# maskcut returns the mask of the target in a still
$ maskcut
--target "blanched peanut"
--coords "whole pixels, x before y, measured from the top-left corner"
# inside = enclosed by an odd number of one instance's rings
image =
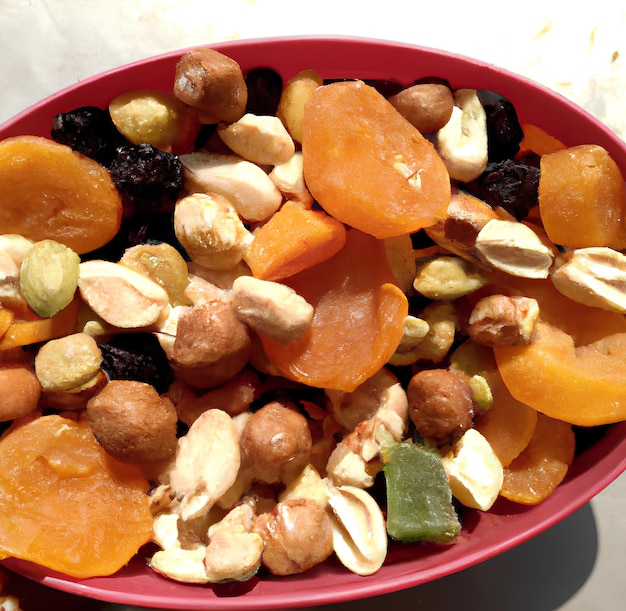
[[[67,391],[78,388],[86,384],[96,377],[100,370],[103,359],[100,349],[94,338],[85,333],[77,333],[49,341],[42,346],[35,357],[35,371],[44,391]]]
[[[314,308],[291,288],[280,283],[258,279],[251,276],[242,276],[234,280],[232,287],[233,305],[239,320],[249,326],[256,331],[284,344],[299,340],[310,327],[314,313]]]
[[[298,475],[305,465],[309,463],[312,444],[311,434],[306,418],[294,409],[274,400],[252,414],[245,425],[241,438],[242,463],[252,479],[266,483],[286,482]]]
[[[464,182],[468,182],[477,178],[485,170],[488,159],[487,124],[486,114],[475,89],[457,89],[454,93],[455,104],[450,119],[437,133],[437,149],[447,168],[451,178]]]
[[[216,123],[220,121],[232,122],[237,120],[244,114],[247,102],[247,87],[240,67],[234,60],[215,50],[208,48],[200,48],[191,51],[182,56],[175,68],[174,93],[178,99],[196,109],[203,123]]]
[[[287,162],[293,155],[295,151],[294,142],[279,118],[274,116],[259,116],[248,113],[235,122],[228,124],[223,123],[218,126],[217,132],[221,139],[232,151],[248,161],[262,165],[269,165],[273,166]]]
[[[411,123],[422,133],[434,133],[443,127],[449,120],[453,111],[454,99],[452,92],[447,85],[436,83],[421,83],[406,88],[398,93],[389,97],[389,102]]]
[[[266,220],[278,209],[283,199],[282,195],[262,168],[236,155],[221,154],[204,151],[197,151],[190,154],[179,156],[184,166],[187,186],[190,191],[219,194],[227,198],[235,208],[240,216],[247,221],[254,222]]]
[[[409,408],[409,416],[422,436],[434,440],[440,445],[456,442],[466,430],[472,426],[475,407],[472,397],[472,389],[463,375],[451,370],[442,369],[421,370],[411,378],[407,388],[407,393]]]
[[[124,380],[115,380],[107,384],[102,391],[87,403],[87,418],[94,435],[109,454],[121,461],[135,463],[162,461],[172,457],[175,453],[177,440],[176,436],[177,418],[176,411],[171,401],[167,398],[159,396],[154,387],[146,383]]]
[[[278,503],[272,512],[259,515],[255,522],[255,531],[260,534],[265,544],[263,555],[263,564],[273,575],[288,575],[301,573],[326,560],[333,553],[333,539],[330,518],[324,509],[314,500],[303,498],[293,498]]]
[[[176,235],[192,261],[206,268],[223,269],[230,269],[241,260],[246,249],[252,240],[252,236],[244,226],[235,209],[224,196],[204,193],[195,193],[177,200],[174,213],[174,227]]]
[[[304,181],[303,162],[303,156],[301,150],[293,154],[290,159],[283,163],[275,166],[270,173],[269,177],[279,190],[285,195],[286,199],[296,201],[306,208],[311,208],[313,199]]]

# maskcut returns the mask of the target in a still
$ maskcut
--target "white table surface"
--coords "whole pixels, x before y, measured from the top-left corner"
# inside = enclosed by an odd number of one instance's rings
[[[527,76],[574,100],[626,139],[626,10],[613,0],[596,0],[590,5],[548,0],[511,3],[477,0],[434,2],[409,1],[329,0],[228,0],[216,1],[136,0],[0,0],[0,123],[45,96],[103,70],[166,51],[209,42],[256,37],[311,34],[353,35],[402,41],[448,50],[494,63]],[[625,559],[626,541],[626,476],[621,477],[572,516],[534,539],[483,564],[423,586],[374,599],[323,607],[328,611],[367,611],[391,605],[426,611],[474,608],[484,611],[608,611],[624,608],[626,597]],[[121,607],[103,605],[103,609],[121,611]]]

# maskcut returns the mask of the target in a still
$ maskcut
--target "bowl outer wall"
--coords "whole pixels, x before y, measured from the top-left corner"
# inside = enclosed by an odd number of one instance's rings
[[[374,576],[355,576],[333,559],[299,576],[253,579],[243,584],[227,584],[211,587],[174,583],[153,573],[139,554],[127,567],[112,577],[76,580],[12,558],[4,562],[7,567],[53,588],[114,603],[170,609],[272,609],[321,605],[379,595],[414,586],[472,566],[503,552],[544,531],[577,510],[626,470],[626,422],[613,426],[601,440],[576,458],[564,483],[544,503],[529,508],[500,500],[489,512],[467,511],[461,538],[452,545],[433,546],[392,544],[386,564]],[[350,78],[395,80],[404,85],[427,76],[447,78],[453,88],[469,87],[495,90],[509,99],[515,105],[521,122],[536,123],[567,144],[596,143],[606,148],[625,174],[626,170],[626,145],[615,134],[582,109],[561,96],[532,81],[483,62],[437,50],[388,41],[338,37],[295,37],[236,41],[209,45],[235,59],[244,71],[258,67],[273,67],[286,80],[304,69],[313,69],[325,78]],[[22,134],[49,136],[53,115],[84,105],[106,106],[117,94],[138,88],[171,91],[175,64],[186,48],[121,67],[82,81],[32,106],[0,126],[0,138]]]

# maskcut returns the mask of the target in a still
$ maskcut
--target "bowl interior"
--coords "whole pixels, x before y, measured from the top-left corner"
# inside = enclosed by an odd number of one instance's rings
[[[75,580],[14,559],[4,561],[5,566],[49,586],[75,594],[122,604],[179,609],[272,609],[327,604],[383,594],[424,583],[481,562],[536,535],[574,512],[626,470],[626,422],[610,427],[601,439],[577,456],[564,483],[542,504],[529,508],[499,500],[488,513],[466,510],[462,516],[464,525],[460,540],[450,545],[440,546],[392,544],[386,563],[377,574],[365,578],[350,573],[337,562],[331,560],[300,576],[275,578],[264,575],[241,584],[225,584],[211,587],[175,583],[158,576],[147,567],[141,553],[125,568],[112,577]],[[618,137],[579,107],[533,82],[487,64],[435,50],[385,41],[350,38],[305,37],[239,41],[211,45],[238,61],[244,71],[258,67],[273,67],[286,80],[303,69],[312,68],[325,78],[357,77],[363,79],[393,80],[406,85],[422,77],[433,76],[446,78],[454,88],[465,87],[497,90],[515,105],[521,121],[541,125],[568,145],[594,143],[606,148],[626,174],[626,146]],[[128,65],[89,79],[36,104],[0,127],[0,138],[21,134],[49,135],[53,115],[84,105],[106,106],[118,93],[141,88],[171,91],[175,64],[184,50]]]

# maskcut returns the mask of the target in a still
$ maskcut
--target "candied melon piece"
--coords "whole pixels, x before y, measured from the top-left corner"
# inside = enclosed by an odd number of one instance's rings
[[[287,378],[312,386],[350,392],[380,369],[395,351],[403,334],[404,320],[408,312],[408,299],[395,283],[395,279],[387,261],[384,242],[351,228],[347,232],[345,246],[333,257],[283,281],[309,302],[315,310],[311,327],[300,340],[284,345],[265,336],[260,336],[265,353],[273,365]]]
[[[626,322],[622,315],[576,303],[559,293],[549,280],[523,281],[518,279],[511,283],[526,296],[538,299],[540,314],[531,343],[525,346],[495,346],[494,353],[500,375],[512,395],[518,400],[549,416],[582,426],[593,426],[617,422],[626,419]]]
[[[330,215],[347,224],[380,239],[414,232],[445,217],[451,192],[450,180],[446,167],[431,143],[414,127],[375,89],[359,81],[343,81],[316,88],[305,107],[302,144],[305,180],[312,195]]]
[[[245,255],[245,259],[255,277],[266,280],[276,281],[302,271],[335,255],[345,245],[346,233],[344,225],[323,211],[308,209],[295,202],[287,201],[269,220],[254,233],[254,238]]]
[[[575,436],[571,425],[562,421],[540,414],[534,435],[526,449],[511,464],[504,468],[504,479],[500,495],[512,501],[523,504],[536,504],[546,499],[564,479],[573,460],[575,452]]]
[[[452,493],[447,475],[439,456],[419,446],[406,442],[394,445],[387,452],[384,470],[387,500],[387,529],[389,536],[393,539],[404,542],[426,541],[436,543],[444,543],[452,541],[458,537],[462,526],[452,504]]]
[[[548,236],[553,243],[570,247],[607,246],[620,250],[626,247],[626,187],[620,169],[605,149],[597,145],[578,145],[541,156],[540,164],[539,207],[543,225]]]
[[[450,367],[462,371],[468,375],[480,375],[486,380],[493,396],[493,404],[485,411],[480,413],[474,426],[487,440],[502,465],[506,466],[524,450],[533,436],[537,422],[538,414],[536,410],[517,400],[513,397],[504,383],[498,369],[491,347],[469,340],[456,349],[451,356]]]
[[[16,136],[0,141],[0,234],[15,233],[34,241],[51,239],[64,244],[79,254],[86,253],[104,245],[114,237],[120,226],[122,215],[122,203],[121,198],[106,168],[66,146],[40,136]]]
[[[77,422],[57,415],[39,417],[10,431],[0,441],[0,555],[31,561],[50,569],[78,578],[111,575],[124,566],[151,537],[152,520],[147,497],[148,484],[139,467],[120,463],[109,457],[95,439],[86,421]]]

